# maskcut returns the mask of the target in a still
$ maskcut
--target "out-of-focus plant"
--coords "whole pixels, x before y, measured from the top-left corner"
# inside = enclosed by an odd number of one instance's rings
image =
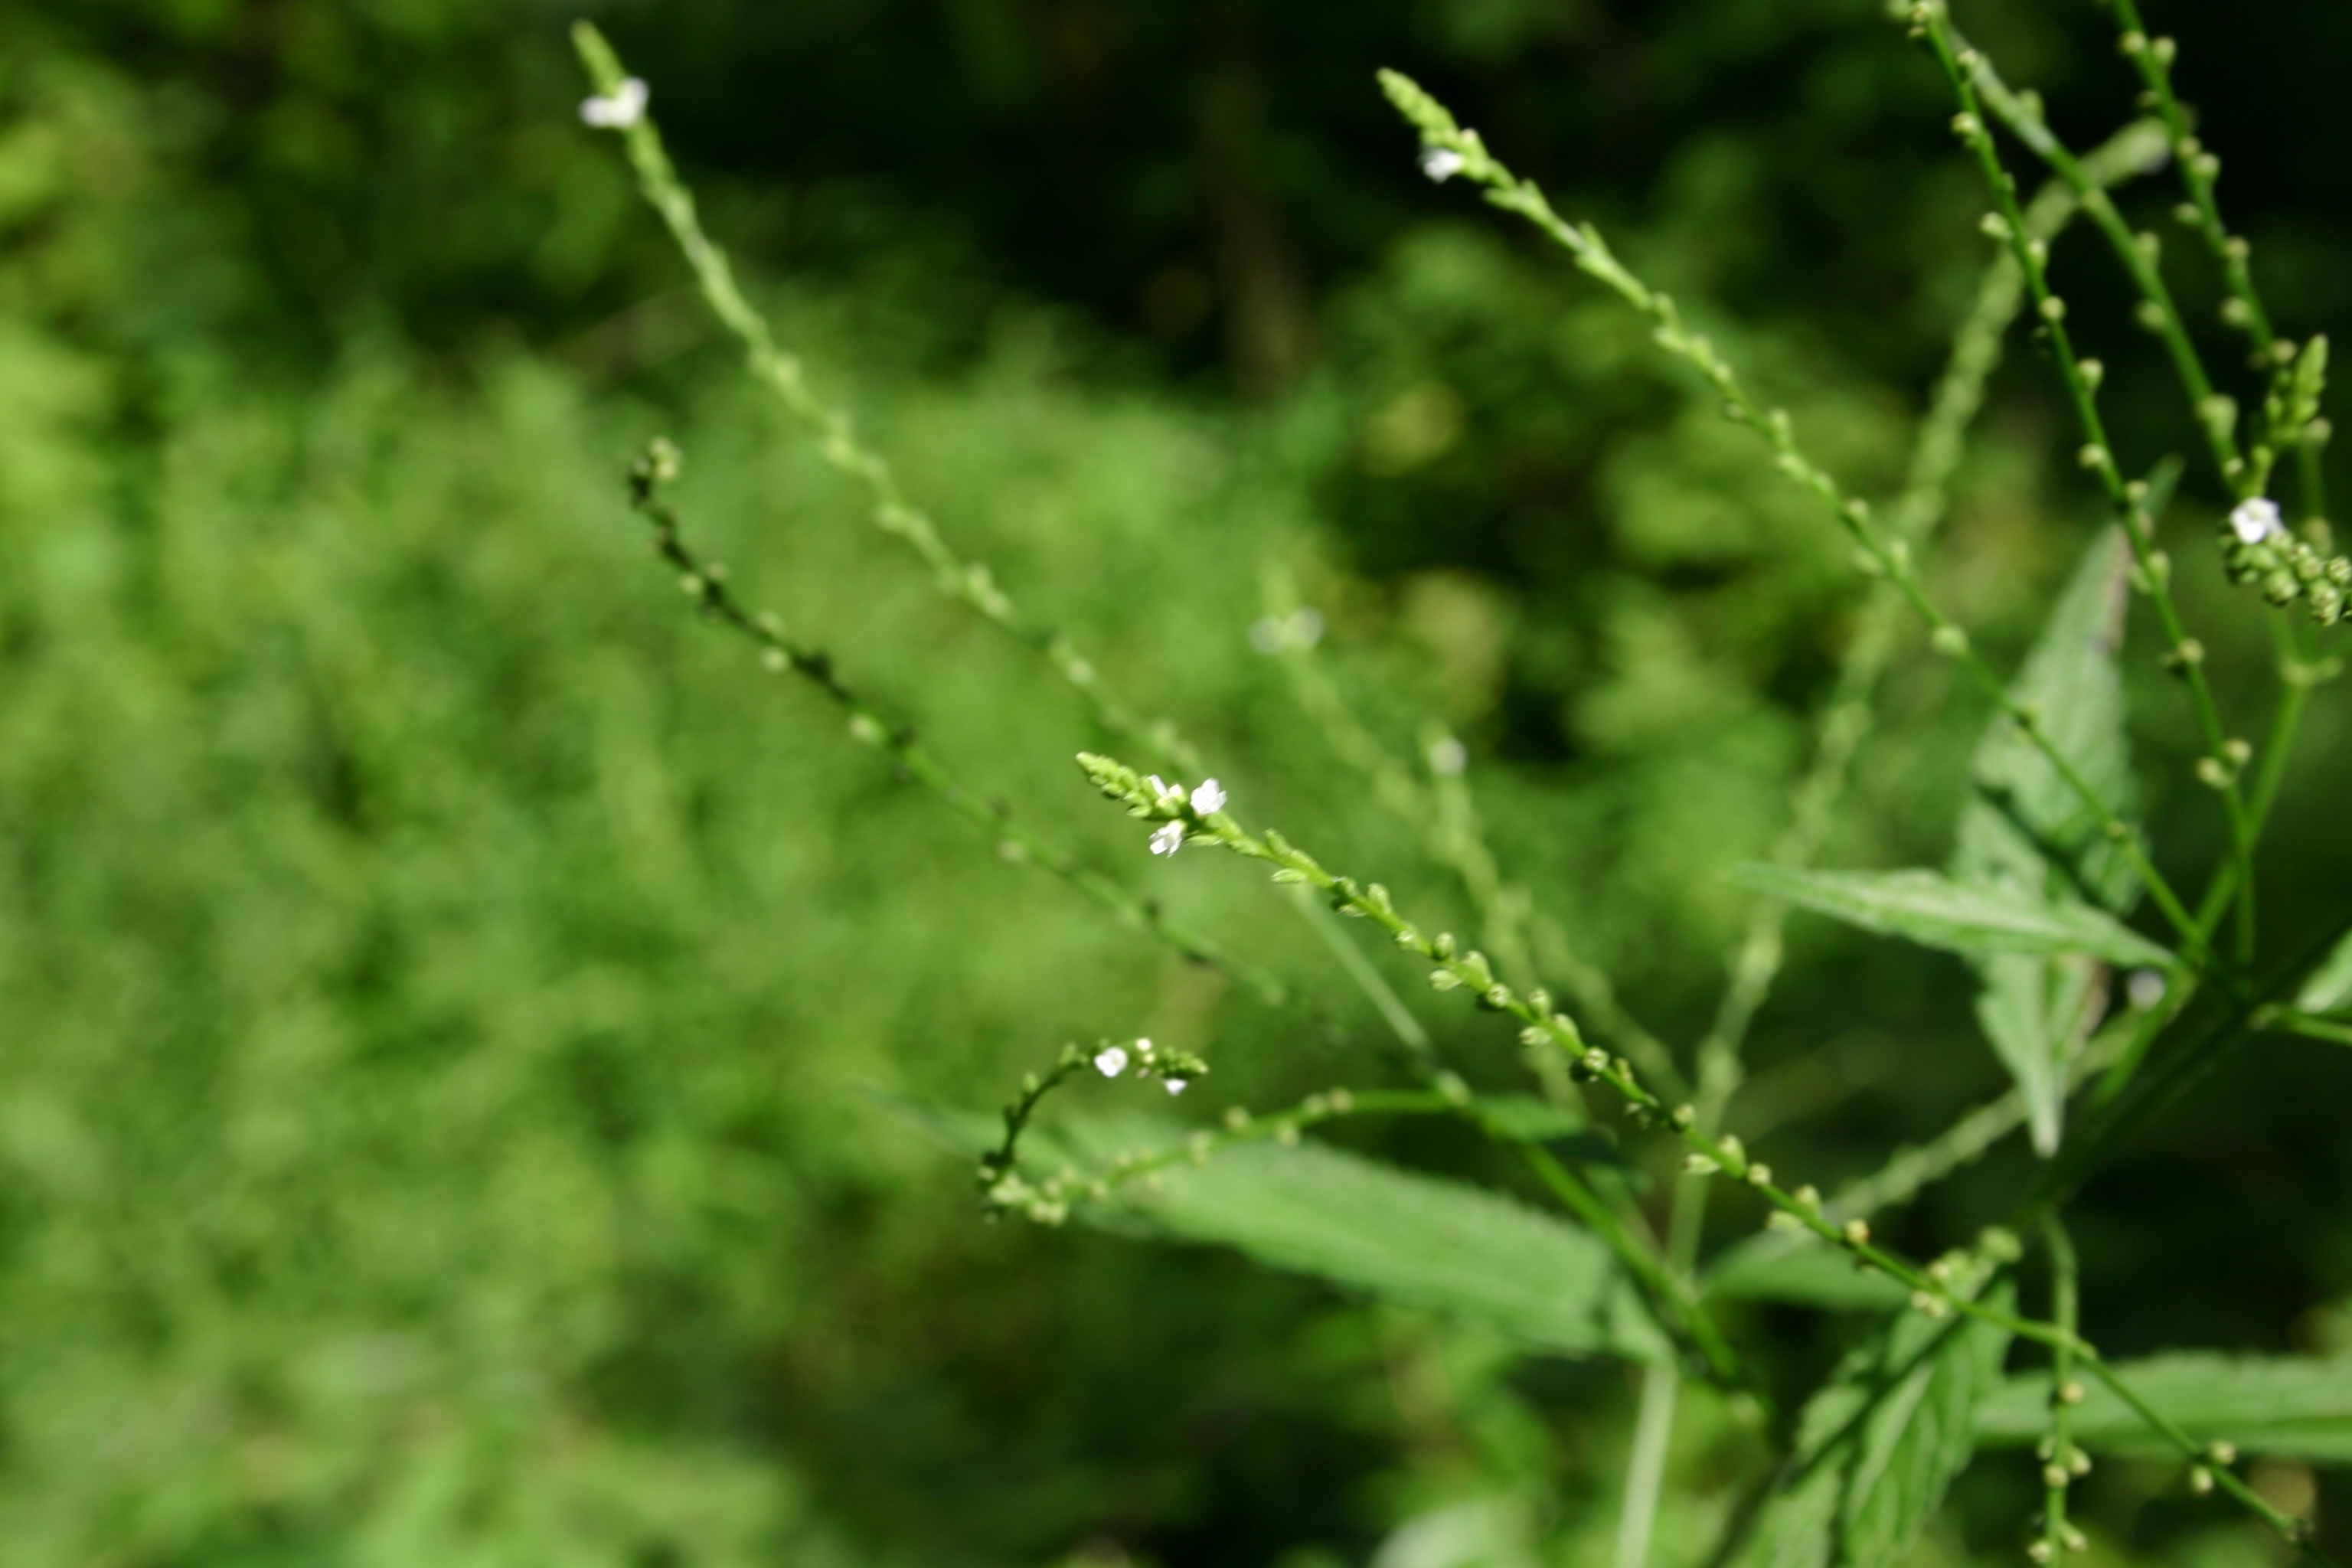
[[[2314,689],[2335,677],[2352,563],[2335,553],[2321,484],[2327,342],[2278,336],[2214,193],[2219,166],[2171,87],[2175,48],[2115,0],[2121,51],[2141,76],[2147,118],[2078,154],[1958,32],[1941,0],[1892,8],[1951,93],[1952,129],[1984,184],[1991,258],[1898,489],[1874,505],[1759,393],[1686,306],[1642,278],[1592,223],[1571,221],[1412,79],[1388,72],[1381,85],[1420,138],[1422,171],[1530,224],[1628,311],[1843,541],[1866,595],[1775,852],[1736,873],[1756,900],[1730,954],[1722,1005],[1692,1040],[1639,1022],[1508,852],[1489,847],[1467,784],[1468,748],[1433,721],[1410,761],[1390,753],[1314,659],[1328,617],[1275,563],[1257,646],[1286,661],[1302,710],[1333,743],[1332,796],[1370,795],[1462,889],[1476,929],[1457,938],[1390,891],[1268,826],[1195,742],[1112,693],[1097,661],[955,546],[745,299],[664,150],[641,82],[587,25],[574,35],[595,90],[583,118],[616,133],[714,312],[880,529],[911,551],[946,596],[1035,653],[1079,698],[1097,747],[1078,756],[1087,781],[1140,825],[1138,847],[1164,858],[1219,849],[1267,868],[1285,896],[1355,921],[1517,1042],[1526,1086],[1478,1089],[1343,928],[1319,927],[1384,1025],[1391,1080],[1324,1089],[1285,1110],[1233,1109],[1193,1130],[1139,1109],[1039,1119],[1040,1105],[1092,1077],[1191,1094],[1213,1064],[1122,1030],[1062,1050],[1006,1107],[999,1134],[961,1114],[911,1109],[975,1152],[985,1211],[1225,1242],[1270,1264],[1490,1326],[1525,1343],[1644,1369],[1613,1548],[1619,1568],[1647,1563],[1685,1384],[1705,1385],[1754,1440],[1742,1495],[1722,1512],[1711,1559],[1807,1568],[1904,1561],[1982,1443],[2032,1445],[2042,1506],[2018,1542],[2038,1563],[2087,1548],[2072,1492],[2101,1448],[2168,1454],[2192,1493],[2219,1492],[2317,1563],[2313,1523],[2242,1472],[2242,1456],[2334,1459],[2352,1451],[2352,1363],[2111,1357],[2079,1329],[2085,1287],[2065,1225],[2070,1197],[2146,1127],[2254,1043],[2287,1036],[2352,1044],[2352,917],[2281,931],[2262,921],[2256,858]],[[1792,909],[1963,958],[1978,982],[1974,1013],[2013,1090],[1833,1194],[1758,1158],[1725,1127],[1744,1084],[1743,1047],[1779,971]],[[1989,658],[1927,569],[1926,552],[2001,342],[2020,318],[2058,379],[2108,510],[2018,670]],[[658,442],[630,469],[631,494],[691,605],[755,644],[767,668],[811,682],[846,714],[848,734],[978,826],[984,846],[1061,879],[1110,916],[1295,1014],[1308,1038],[1341,1030],[1334,1011],[1058,842],[1055,805],[991,800],[694,545],[669,495],[679,455]],[[2168,355],[2189,411],[2182,428],[2232,500],[2210,551],[2268,604],[2274,639],[2269,725],[2258,745],[2233,721],[2181,603],[2163,522],[2180,464],[2120,453],[2100,409],[2103,374],[2050,278],[2052,247],[2086,222],[2114,254],[2113,283]],[[1895,870],[1819,867],[1906,620],[1990,707],[1948,861]],[[2222,847],[2197,887],[2143,825],[2123,676],[2134,626],[2188,695]],[[2224,391],[2184,323],[2153,236],[2131,232],[2107,191],[2169,163],[2182,185],[2181,219],[2219,266],[2252,373],[2240,397]],[[1871,1220],[2022,1129],[2042,1163],[2007,1219],[1916,1259],[1875,1238]],[[1565,1212],[1555,1217],[1484,1187],[1410,1172],[1302,1133],[1361,1117],[1442,1119],[1494,1145]],[[1872,1325],[1825,1374],[1798,1387],[1728,1321],[1755,1300],[1863,1310]],[[1462,415],[1443,387],[1401,396],[1368,431],[1370,464],[1402,472],[1449,447]],[[1702,1256],[1709,1197],[1728,1186],[1768,1233]],[[1641,1179],[1659,1145],[1678,1147],[1681,1173],[1660,1202]],[[2017,171],[2032,163],[2050,183],[2028,201]]]

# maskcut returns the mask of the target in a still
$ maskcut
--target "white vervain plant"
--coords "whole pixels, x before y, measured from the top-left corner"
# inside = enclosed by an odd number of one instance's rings
[[[1272,880],[1381,931],[1425,977],[1514,1028],[1540,1097],[1475,1095],[1354,946],[1337,947],[1391,1027],[1410,1089],[1339,1089],[1189,1131],[1139,1111],[1034,1126],[1039,1103],[1071,1080],[1148,1077],[1176,1094],[1211,1071],[1207,1061],[1134,1037],[1069,1047],[1022,1086],[978,1169],[988,1208],[1053,1224],[1073,1217],[1234,1246],[1268,1264],[1496,1326],[1527,1345],[1644,1369],[1614,1554],[1620,1568],[1647,1562],[1682,1384],[1696,1378],[1723,1390],[1778,1449],[1713,1560],[1803,1568],[1901,1562],[1981,1444],[2033,1447],[2044,1503],[2021,1544],[2037,1563],[2086,1546],[2068,1499],[2096,1450],[2173,1455],[2194,1491],[2223,1493],[2317,1563],[2309,1521],[2286,1515],[2240,1476],[2240,1454],[2352,1458],[2352,1365],[2176,1355],[2117,1363],[2077,1331],[2081,1280],[2063,1220],[2071,1193],[2191,1085],[2264,1031],[2352,1043],[2352,920],[2263,942],[2253,862],[2313,689],[2341,672],[2327,637],[2347,613],[2352,562],[2334,553],[2320,480],[2326,342],[2278,337],[2214,194],[2219,167],[2171,88],[2174,45],[2147,33],[2134,0],[2112,0],[2122,54],[2142,78],[2147,118],[2077,154],[1957,31],[1942,0],[1889,7],[1951,89],[1954,132],[1984,179],[1992,258],[1892,502],[1875,508],[1824,467],[1672,300],[1632,272],[1593,225],[1570,221],[1409,78],[1384,72],[1380,85],[1421,140],[1421,169],[1530,223],[1633,312],[1849,539],[1869,596],[1771,859],[1737,870],[1757,897],[1711,1027],[1681,1052],[1636,1019],[1484,839],[1457,740],[1433,728],[1412,762],[1388,754],[1314,660],[1318,619],[1277,573],[1255,636],[1289,671],[1301,707],[1463,889],[1480,927],[1474,943],[1413,919],[1381,885],[1335,869],[1232,801],[1175,725],[1135,713],[1066,636],[1029,618],[983,564],[959,554],[745,300],[664,152],[646,91],[588,25],[574,35],[595,90],[583,119],[620,134],[641,184],[749,365],[871,500],[871,521],[915,552],[944,594],[1034,650],[1143,764],[1081,753],[1086,778],[1142,825],[1152,854],[1222,851],[1268,868]],[[2015,1088],[1834,1195],[1766,1166],[1725,1131],[1750,1025],[1774,982],[1792,908],[1962,956],[1979,977],[1978,1017]],[[1996,669],[1935,596],[1919,566],[2005,332],[2022,313],[2046,348],[2113,515],[2059,596],[2022,669]],[[2104,239],[2178,377],[2200,445],[2235,503],[2212,549],[2274,608],[2276,701],[2259,745],[2231,728],[2178,604],[2158,526],[2179,464],[2130,477],[2099,412],[2100,363],[2082,353],[2046,269],[2052,245],[2080,217]],[[977,825],[1002,853],[1050,872],[1119,919],[1332,1033],[1339,1024],[1297,987],[1193,931],[971,788],[692,549],[664,493],[679,457],[658,441],[629,470],[630,494],[694,606],[753,641],[768,668],[813,681],[847,713],[849,733]],[[1994,706],[1949,863],[1874,872],[1815,868],[1906,616]],[[2137,820],[2120,668],[2127,605],[2137,596],[2193,706],[2203,751],[2194,768],[2227,824],[2228,853],[2197,890],[2160,872]],[[2183,189],[2179,218],[2219,263],[2254,376],[2243,403],[2220,388],[2184,326],[2154,236],[2131,232],[2107,191],[2168,165]],[[1327,1121],[1355,1116],[1449,1116],[1507,1149],[1567,1212],[1563,1221],[1482,1188],[1386,1166],[1301,1136]],[[1922,1262],[1874,1241],[1870,1220],[2022,1128],[2043,1163],[2011,1218]],[[1749,1359],[1716,1321],[1720,1302],[1759,1299],[1875,1311],[1878,1326],[1797,1409],[1776,1413]],[[1663,1234],[1606,1164],[1560,1155],[1562,1137],[1590,1133],[1594,1105],[1685,1151]],[[1748,1187],[1770,1208],[1769,1233],[1700,1258],[1707,1196],[1724,1181]],[[2053,1282],[2045,1315],[2020,1308],[2013,1274],[2030,1246],[2044,1249]],[[2021,150],[2050,180],[2029,202],[2010,165]],[[2145,899],[2163,940],[2127,922]]]

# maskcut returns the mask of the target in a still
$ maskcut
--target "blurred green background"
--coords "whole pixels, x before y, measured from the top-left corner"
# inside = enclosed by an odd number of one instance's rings
[[[1154,860],[1067,763],[1095,736],[1065,689],[932,593],[782,416],[745,385],[608,141],[580,127],[565,8],[533,0],[19,0],[0,13],[0,1544],[8,1563],[172,1568],[1134,1563],[1415,1567],[1596,1561],[1612,1525],[1633,1387],[1622,1370],[1530,1361],[1451,1323],[1360,1304],[1213,1252],[980,1223],[970,1172],[875,1107],[873,1089],[984,1109],[1066,1040],[1147,1033],[1215,1060],[1191,1113],[1384,1079],[1378,1056],[1321,1045],[1015,866],[845,740],[835,713],[686,615],[623,504],[620,467],[657,431],[688,451],[680,505],[735,574],[959,768],[1093,859],[1376,1027],[1314,931],[1232,863]],[[1273,565],[1329,616],[1328,668],[1402,752],[1433,716],[1464,734],[1497,842],[1640,1011],[1681,1040],[1703,1027],[1744,902],[1723,871],[1769,846],[1857,602],[1838,540],[1610,305],[1525,234],[1422,179],[1371,71],[1407,68],[1684,300],[1845,474],[1884,494],[1986,254],[1938,79],[1868,0],[713,0],[588,6],[627,58],[763,306],[963,548],[1212,751],[1239,812],[1458,922],[1451,888],[1370,804],[1246,637]],[[2343,1348],[2352,1287],[2352,1052],[2266,1044],[2084,1195],[2087,1329],[2111,1350]],[[2001,1087],[1957,963],[1798,921],[1791,973],[1760,1025],[1749,1131],[1781,1170],[1851,1176]],[[2284,0],[2261,8],[2160,5],[2284,331],[2352,329],[2348,9]],[[1934,566],[1946,598],[2011,657],[2097,521],[2041,368],[2014,339]],[[1981,708],[1931,661],[1904,657],[1831,853],[1841,865],[1942,861]],[[1962,19],[2084,145],[2131,111],[2104,12],[1985,0]],[[2346,700],[2326,690],[2285,796],[2265,917],[2277,941],[2341,906]],[[2134,467],[2189,442],[2168,377],[2079,237],[2059,260]],[[2241,1525],[2119,1464],[2086,1494],[2104,1557],[2269,1562]],[[2195,482],[2172,518],[2192,616],[2252,730],[2266,630],[2203,544],[2217,495]],[[2135,714],[2161,843],[2192,873],[2219,834],[2209,796],[2185,784],[2186,707],[2149,677]],[[1928,1555],[2009,1561],[2032,1479],[2014,1458],[1970,1477]],[[2013,1148],[1928,1198],[1895,1238],[1939,1247],[2002,1208],[2031,1172]],[[1853,1325],[1762,1310],[1740,1326],[1798,1390]],[[1678,1497],[1718,1498],[1750,1456],[1702,1407],[1675,1458]],[[1414,997],[1433,1031],[1497,1085],[1514,1069],[1491,1022]],[[1511,1178],[1438,1133],[1373,1130],[1358,1140],[1423,1166]],[[2269,1487],[2320,1487],[2338,1541],[2352,1488],[2290,1468]],[[2177,243],[2185,296],[2211,322],[2211,277]],[[1695,1561],[1705,1536],[1678,1510],[1661,1560]],[[2173,201],[2160,179],[2124,199],[2153,224]]]

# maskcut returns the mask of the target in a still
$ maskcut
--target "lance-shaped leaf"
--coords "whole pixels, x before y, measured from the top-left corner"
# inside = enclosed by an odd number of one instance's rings
[[[1977,1404],[1997,1384],[2009,1337],[2004,1331],[1970,1318],[1929,1319],[1905,1311],[1845,1359],[1801,1415],[1795,1454],[1739,1560],[1745,1568],[1845,1568],[1904,1563],[1974,1451]]]
[[[1072,1217],[1108,1228],[1231,1247],[1268,1266],[1320,1278],[1345,1289],[1477,1321],[1546,1352],[1664,1361],[1672,1351],[1627,1286],[1606,1247],[1589,1233],[1489,1189],[1403,1170],[1315,1141],[1291,1147],[1253,1142],[1219,1149],[1199,1166],[1181,1163],[1160,1173],[1156,1183],[1124,1183],[1108,1201],[1078,1205]],[[1076,1119],[1058,1131],[1087,1164],[1108,1164],[1119,1152],[1181,1147],[1185,1129],[1155,1119]]]
[[[2131,1389],[2193,1437],[2205,1441],[2229,1440],[2248,1452],[2352,1464],[2352,1355],[2330,1359],[2239,1357],[2184,1352],[2115,1364],[2114,1370]],[[2176,1451],[2116,1395],[2093,1378],[2082,1377],[2087,1395],[2072,1418],[2076,1440],[2095,1450],[2169,1456]],[[2044,1373],[2011,1379],[1979,1407],[1978,1439],[1989,1447],[2036,1442],[2049,1430],[2050,1376]]]
[[[1777,1301],[1835,1310],[1885,1310],[1902,1306],[1908,1296],[1905,1288],[1883,1273],[1857,1270],[1851,1254],[1807,1234],[1793,1236],[1765,1232],[1732,1245],[1707,1268],[1702,1282],[1707,1298]]]
[[[2168,951],[2096,909],[2079,903],[2045,900],[2008,888],[1960,882],[1927,868],[1871,873],[1806,870],[1748,863],[1735,873],[1743,885],[1870,931],[1969,956],[2090,954],[2116,963],[2138,966],[2163,965],[2171,961]]]
[[[1590,1233],[1489,1189],[1400,1169],[1315,1141],[1298,1144],[1244,1143],[1219,1147],[1198,1167],[1183,1160],[1112,1186],[1107,1198],[1076,1204],[1070,1217],[1111,1232],[1231,1247],[1267,1266],[1319,1278],[1343,1289],[1475,1321],[1539,1350],[1569,1356],[1605,1355],[1663,1363],[1674,1353],[1605,1247]],[[1162,1117],[1087,1114],[1034,1128],[1021,1153],[1024,1169],[1041,1175],[1067,1163],[1082,1171],[1111,1171],[1122,1159],[1184,1149],[1192,1130]],[[932,1106],[877,1090],[870,1099],[937,1142],[975,1159],[1001,1135],[993,1117]]]
[[[1972,761],[1973,793],[1960,817],[1951,872],[1959,882],[2007,890],[2032,901],[2127,910],[2137,890],[2130,860],[2103,829],[2100,814],[2014,723],[2001,717],[1990,726]],[[2119,530],[2109,528],[2095,541],[2057,600],[2011,693],[2035,710],[2041,731],[2116,818],[2128,820],[2135,807],[2124,695],[2116,657],[2124,631],[2128,549]],[[2090,953],[2118,963],[2148,962],[2088,949],[2067,956],[2001,954],[1975,960],[1982,984],[1976,1005],[1980,1026],[2025,1096],[2032,1141],[2046,1156],[2060,1142],[2070,1057],[2095,1022],[2103,978]]]
[[[2296,998],[2296,1008],[2307,1013],[2323,1014],[2342,1010],[2352,999],[2352,935],[2347,935],[2305,981]]]

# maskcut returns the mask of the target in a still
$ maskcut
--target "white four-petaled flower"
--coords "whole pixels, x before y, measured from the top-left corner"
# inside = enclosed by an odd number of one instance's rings
[[[1122,1047],[1111,1046],[1097,1053],[1093,1059],[1093,1065],[1107,1078],[1118,1078],[1129,1065],[1129,1054]]]
[[[617,130],[633,126],[642,118],[649,95],[648,85],[639,78],[631,77],[625,79],[612,94],[591,97],[582,103],[580,111],[583,121],[593,127]]]
[[[1195,811],[1204,816],[1221,810],[1228,797],[1214,777],[1205,779],[1192,794],[1191,804]]]
[[[1465,164],[1465,159],[1458,153],[1449,149],[1439,147],[1431,147],[1423,152],[1420,161],[1420,166],[1426,176],[1433,182],[1442,183],[1462,171]]]
[[[1150,848],[1154,855],[1171,856],[1181,848],[1185,837],[1184,825],[1179,821],[1171,821],[1165,824],[1153,834],[1150,842]]]
[[[2283,532],[2284,527],[2280,509],[2274,501],[2265,497],[2257,497],[2242,502],[2229,514],[2231,526],[2240,540],[2247,545],[2258,544]]]
[[[1188,1086],[1188,1079],[1171,1077],[1163,1079],[1163,1085],[1171,1095],[1181,1095]]]

